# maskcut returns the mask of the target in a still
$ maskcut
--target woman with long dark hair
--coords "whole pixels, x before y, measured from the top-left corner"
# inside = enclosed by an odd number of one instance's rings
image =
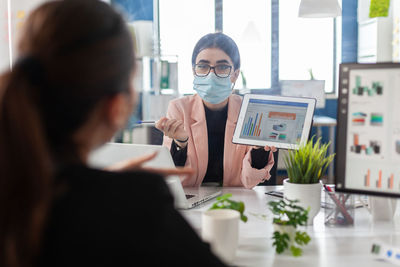
[[[218,266],[222,265],[181,216],[173,207],[173,200],[162,176],[141,171],[128,171],[114,172],[91,169],[86,164],[89,153],[106,142],[123,127],[133,108],[135,95],[132,86],[132,79],[135,68],[135,58],[131,37],[121,17],[108,4],[92,0],[49,1],[34,11],[28,19],[18,47],[19,58],[12,70],[2,75],[0,79],[0,266],[22,267],[29,266],[119,266],[147,265],[174,266],[186,264],[204,266]]]

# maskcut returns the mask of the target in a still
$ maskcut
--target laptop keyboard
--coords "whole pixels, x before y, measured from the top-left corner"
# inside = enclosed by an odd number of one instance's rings
[[[195,195],[187,194],[185,195],[187,200],[188,199],[195,197]]]

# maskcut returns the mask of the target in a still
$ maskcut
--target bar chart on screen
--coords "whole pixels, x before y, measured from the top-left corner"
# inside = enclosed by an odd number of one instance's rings
[[[260,142],[273,142],[279,144],[295,144],[299,143],[302,136],[306,117],[308,110],[315,102],[314,100],[299,98],[293,99],[291,98],[279,97],[279,100],[269,99],[250,99],[242,106],[238,121],[239,121],[238,126],[235,130],[235,138],[249,140]],[[312,117],[308,114],[308,120]]]
[[[371,169],[367,169],[367,170],[364,176],[364,186],[368,188],[371,188],[371,180],[372,178],[375,182],[374,187],[375,185],[375,189],[389,190],[393,190],[395,189],[394,185],[395,181],[394,179],[396,174],[389,172],[385,175],[382,172],[382,170],[377,170],[372,173]],[[400,191],[400,181],[399,179],[399,184],[398,188]],[[400,177],[400,173],[399,173],[397,177]]]
[[[342,191],[350,190],[354,192],[381,195],[400,196],[400,115],[400,104],[400,90],[398,90],[400,82],[400,64],[389,63],[387,64],[343,64],[341,69],[340,84],[341,91],[338,102],[341,103],[339,109],[337,135],[337,163],[336,167],[337,185]]]
[[[394,174],[391,174],[389,178],[388,179],[388,187],[389,189],[393,189],[394,178]]]
[[[246,117],[245,122],[242,129],[241,136],[253,138],[263,138],[269,140],[275,140],[284,141],[288,139],[290,134],[291,139],[298,138],[298,136],[292,137],[295,134],[300,134],[293,131],[296,126],[296,120],[299,116],[295,113],[279,112],[259,112],[255,111],[253,112],[249,112]],[[268,122],[264,119],[267,118]]]
[[[242,133],[243,136],[255,136],[259,137],[261,132],[261,125],[263,114],[264,113],[256,113],[255,118],[254,115],[250,115],[245,125],[244,126]]]
[[[376,182],[376,187],[378,188],[382,188],[382,170],[379,170],[379,174],[378,179]]]

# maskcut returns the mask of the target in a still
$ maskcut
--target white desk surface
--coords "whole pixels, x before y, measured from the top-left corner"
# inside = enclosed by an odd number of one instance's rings
[[[276,266],[283,267],[288,266],[305,267],[316,266],[323,267],[327,266],[338,267],[352,266],[363,267],[395,266],[388,262],[379,260],[370,253],[373,240],[377,240],[392,244],[400,248],[400,220],[399,211],[397,210],[393,222],[373,222],[366,208],[357,208],[355,215],[355,225],[347,227],[329,227],[324,225],[324,209],[315,217],[313,226],[309,226],[305,229],[311,237],[310,243],[303,248],[303,256],[295,257],[288,253],[279,255],[275,253],[271,238],[273,233],[272,220],[272,215],[268,209],[267,202],[278,198],[266,195],[266,191],[282,188],[282,186],[258,186],[252,190],[240,188],[223,188],[223,193],[232,193],[232,199],[244,201],[246,207],[245,213],[248,217],[248,223],[240,222],[239,245],[236,255],[235,266]],[[183,215],[199,234],[201,236],[201,213],[208,209],[215,199],[193,209],[181,211]],[[266,215],[265,220],[259,215]]]

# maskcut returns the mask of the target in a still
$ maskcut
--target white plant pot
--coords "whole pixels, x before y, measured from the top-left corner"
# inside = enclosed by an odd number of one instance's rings
[[[307,224],[312,226],[314,217],[317,215],[320,210],[321,202],[321,183],[307,184],[298,184],[290,183],[288,178],[283,181],[284,187],[284,198],[291,200],[300,200],[297,204],[305,209],[310,209],[308,215],[308,219]]]

